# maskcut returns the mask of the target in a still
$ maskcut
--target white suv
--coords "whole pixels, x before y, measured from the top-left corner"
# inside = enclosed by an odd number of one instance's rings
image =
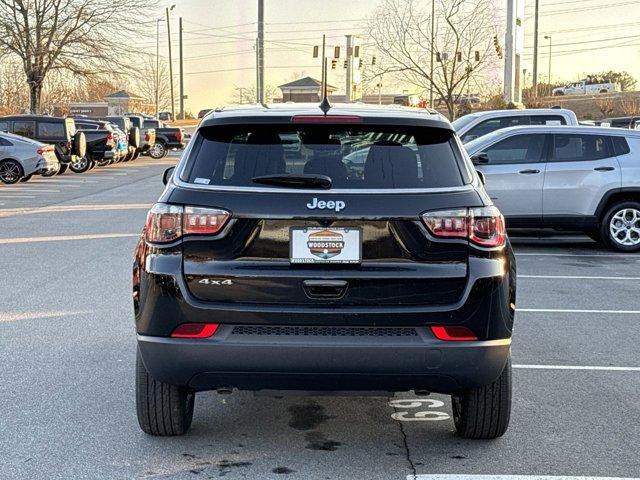
[[[497,131],[467,143],[465,147],[476,167],[485,177],[487,191],[506,219],[508,227],[542,228],[546,227],[584,231],[595,239],[601,240],[617,250],[629,252],[640,250],[640,131],[599,127],[529,126],[509,128]]]
[[[461,140],[465,143],[500,129],[517,126],[542,125],[563,125],[578,126],[578,121],[574,111],[560,108],[546,108],[548,109],[498,110],[476,112],[461,117],[453,122],[453,126]]]

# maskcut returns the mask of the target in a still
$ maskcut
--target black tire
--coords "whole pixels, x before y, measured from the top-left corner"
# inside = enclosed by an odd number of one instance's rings
[[[471,439],[494,439],[503,435],[507,430],[510,418],[512,389],[511,374],[511,361],[509,357],[500,377],[490,384],[485,386],[466,390],[458,394],[452,395],[452,404],[455,428],[460,437]]]
[[[556,92],[552,95],[555,96],[563,96],[565,95],[564,92],[558,91],[560,92]]]
[[[164,143],[162,142],[157,142],[150,148],[149,152],[149,156],[154,159],[160,159],[164,157],[168,152],[166,147]]]
[[[140,148],[141,144],[141,140],[140,129],[137,127],[132,127],[129,132],[129,145],[130,145],[137,149]]]
[[[601,89],[599,93],[601,94],[605,94],[608,93],[608,90],[605,89]]]
[[[79,161],[70,163],[69,168],[72,172],[79,174],[83,173],[89,170],[89,169],[91,165],[91,161],[86,157],[82,157]]]
[[[73,144],[72,148],[73,148],[72,154],[79,157],[85,157],[86,153],[86,135],[82,132],[76,132],[73,138]]]
[[[637,217],[640,215],[640,202],[634,201],[621,201],[611,206],[604,215],[601,222],[600,234],[606,245],[615,250],[628,253],[635,252],[640,250],[640,218]],[[625,211],[636,211],[636,218],[634,222],[624,225],[620,215]],[[620,233],[626,236],[622,238],[616,238],[612,232],[612,221],[621,228]],[[627,238],[630,244],[626,245],[622,242]],[[619,217],[619,221],[614,220],[617,214]],[[631,222],[630,215],[628,220]]]
[[[0,162],[0,182],[7,184],[14,184],[21,180],[20,179],[24,177],[24,171],[21,165],[18,161],[12,159],[8,159]]]
[[[32,174],[27,175],[21,178],[20,181],[22,183],[28,182],[33,176],[33,172]]]
[[[66,163],[61,163],[60,166],[59,170],[56,173],[56,175],[61,175],[65,173],[68,167],[68,164]]]
[[[185,434],[189,429],[192,421],[195,396],[194,392],[189,390],[185,387],[181,387],[160,382],[152,378],[144,366],[139,350],[136,359],[136,401],[138,421],[141,429],[147,434],[157,436],[173,436]]]

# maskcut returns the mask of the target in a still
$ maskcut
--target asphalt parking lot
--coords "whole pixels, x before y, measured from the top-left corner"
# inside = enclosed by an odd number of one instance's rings
[[[241,392],[226,396],[210,393],[199,394],[191,433],[181,438],[151,438],[138,429],[135,412],[133,371],[135,347],[130,291],[132,252],[148,207],[162,191],[161,173],[177,159],[169,157],[157,162],[144,157],[136,162],[95,169],[83,175],[68,174],[0,188],[0,247],[2,254],[0,321],[0,400],[0,478],[23,479],[217,478],[296,479],[436,479],[445,474],[526,475],[640,477],[640,355],[640,309],[638,299],[640,256],[611,253],[583,236],[519,237],[513,239],[518,261],[518,306],[513,352],[515,387],[511,426],[504,438],[489,442],[463,440],[454,436],[449,398],[437,395],[418,398],[408,395],[386,398],[357,397],[267,398]]]

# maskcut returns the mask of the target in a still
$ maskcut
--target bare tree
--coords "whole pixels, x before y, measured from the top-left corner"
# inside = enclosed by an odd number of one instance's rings
[[[155,58],[149,57],[146,63],[141,66],[135,74],[131,82],[131,87],[136,93],[144,98],[149,104],[155,104],[156,89],[158,93],[158,105],[159,111],[170,110],[171,102],[171,98],[170,81],[168,63],[162,59],[159,63],[159,69],[157,69]]]
[[[155,0],[139,0],[135,2],[124,0],[0,0],[0,57],[4,55],[17,59],[21,62],[30,93],[30,108],[33,113],[39,112],[45,80],[52,70],[66,70],[78,76],[84,76],[108,72],[123,64],[126,54],[127,36],[132,36],[144,26],[144,22],[133,22],[132,18],[145,18],[149,8],[155,4]]]
[[[615,110],[615,104],[614,99],[609,97],[601,98],[596,99],[596,106],[604,118],[612,114]]]
[[[620,99],[620,108],[625,115],[630,116],[635,116],[640,114],[640,100],[636,97],[624,97]]]
[[[373,78],[391,74],[418,88],[422,94],[433,86],[434,91],[445,105],[451,120],[455,117],[456,104],[465,93],[471,79],[477,79],[482,72],[495,61],[496,56],[492,42],[493,23],[491,2],[479,0],[437,0],[436,23],[433,43],[431,39],[431,13],[424,10],[424,2],[417,0],[383,0],[369,19],[367,30],[378,53],[376,67],[372,69]],[[430,70],[431,48],[437,55],[432,79]]]
[[[256,89],[254,84],[248,87],[234,87],[231,99],[231,103],[238,104],[246,104],[255,103],[256,99]],[[270,104],[278,94],[278,88],[271,85],[266,85],[264,94],[265,102]]]

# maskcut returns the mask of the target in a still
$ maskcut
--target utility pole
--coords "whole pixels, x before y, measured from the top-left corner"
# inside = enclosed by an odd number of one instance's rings
[[[167,27],[168,41],[169,63],[170,88],[171,94],[171,119],[175,121],[175,104],[173,82],[172,55],[171,37],[170,28],[170,22],[169,13],[175,6],[175,4],[170,7],[166,7],[166,17]]]
[[[431,19],[431,42],[430,65],[430,97],[429,104],[430,108],[434,108],[434,88],[433,84],[434,80],[433,78],[434,74],[434,61],[435,39],[435,0],[432,0]]]
[[[159,70],[160,66],[159,42],[159,23],[164,19],[157,19],[156,24],[157,28],[156,29],[157,36],[156,47],[156,61],[155,84],[155,117],[158,118],[159,110],[159,100],[160,78],[160,74]]]
[[[534,27],[534,34],[533,57],[533,73],[532,71],[533,78],[532,87],[533,91],[533,95],[537,97],[538,93],[538,48],[539,26],[539,0],[535,0]]]
[[[352,35],[346,35],[346,74],[345,97],[345,103],[351,103],[352,85]]]
[[[179,50],[180,84],[180,117],[183,121],[185,119],[184,100],[184,79],[183,56],[183,26],[182,17],[179,17]]]
[[[321,86],[321,94],[319,95],[323,96],[325,90],[325,86],[327,81],[326,73],[327,75],[326,66],[326,36],[327,35],[323,34],[322,51],[322,63]]]
[[[505,102],[510,103],[515,101],[515,75],[514,71],[516,67],[515,64],[515,40],[516,18],[516,0],[507,0],[507,5],[505,43],[504,88],[504,98]]]
[[[257,77],[258,81],[257,90],[257,99],[258,103],[263,104],[264,102],[264,0],[258,0],[258,31],[257,52],[258,50],[257,66],[258,72]]]
[[[544,37],[545,40],[549,40],[549,49],[548,70],[548,76],[549,90],[549,94],[550,96],[552,91],[551,84],[551,73],[552,51],[552,39],[551,35],[548,35]]]

